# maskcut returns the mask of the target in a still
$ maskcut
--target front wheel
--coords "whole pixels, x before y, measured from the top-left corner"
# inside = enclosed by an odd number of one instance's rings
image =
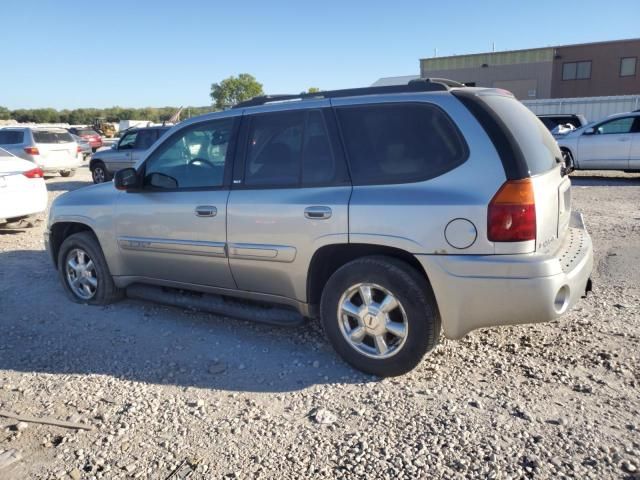
[[[357,259],[344,265],[331,276],[324,289],[321,301],[321,321],[326,334],[336,351],[351,365],[364,372],[384,377],[404,374],[417,366],[425,354],[437,345],[440,332],[440,318],[431,288],[425,277],[407,263],[390,257],[373,256]]]
[[[68,170],[63,170],[59,172],[62,177],[72,177],[75,175],[76,171],[75,169],[72,169]]]
[[[84,303],[100,305],[105,305],[123,298],[122,290],[116,287],[99,244],[95,236],[89,232],[79,232],[65,239],[60,248],[58,256],[58,272],[62,283],[69,298],[77,303]]]
[[[105,166],[103,162],[97,162],[91,167],[92,179],[95,184],[103,183],[109,181],[111,177]]]

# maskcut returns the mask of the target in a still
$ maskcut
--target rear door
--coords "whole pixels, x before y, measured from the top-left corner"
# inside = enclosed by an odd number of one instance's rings
[[[307,301],[306,278],[312,255],[321,247],[328,244],[348,242],[348,206],[351,189],[343,156],[338,143],[335,122],[327,100],[306,102],[302,105],[288,105],[287,111],[274,111],[244,115],[241,136],[241,147],[234,171],[233,189],[230,194],[228,208],[228,248],[230,267],[240,290],[276,295]]]
[[[38,162],[40,165],[48,169],[60,167],[68,167],[76,162],[77,154],[77,146],[70,133],[65,130],[57,129],[33,129],[32,134],[40,155]]]
[[[580,169],[624,170],[628,168],[633,136],[634,116],[627,117],[621,117],[606,121],[595,126],[593,134],[582,134],[578,141],[578,156]]]
[[[483,97],[486,102],[498,115],[513,136],[523,154],[534,189],[536,216],[536,250],[543,251],[552,250],[564,236],[569,224],[571,205],[570,181],[568,176],[563,176],[561,170],[561,153],[556,142],[544,124],[526,107],[513,97],[500,95],[487,95]]]

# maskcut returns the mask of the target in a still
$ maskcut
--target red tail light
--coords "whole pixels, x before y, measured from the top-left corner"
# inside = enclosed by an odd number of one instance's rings
[[[39,155],[39,151],[37,147],[25,147],[24,150],[27,154],[32,155]]]
[[[502,185],[489,204],[488,213],[488,240],[495,242],[514,242],[536,240],[536,215],[533,185],[530,179],[508,181]]]
[[[42,169],[38,168],[34,168],[34,169],[24,172],[23,173],[24,176],[28,178],[42,178],[44,177],[44,173]]]

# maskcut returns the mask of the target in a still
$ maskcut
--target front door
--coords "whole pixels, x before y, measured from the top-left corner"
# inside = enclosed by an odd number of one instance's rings
[[[144,185],[140,192],[129,192],[120,196],[117,206],[117,239],[125,270],[122,274],[153,279],[224,288],[235,288],[225,249],[229,167],[227,150],[235,123],[234,117],[217,120],[188,126],[176,132],[155,149],[140,167],[139,172],[144,176]]]
[[[114,149],[114,151],[109,154],[107,158],[107,166],[108,170],[114,173],[122,169],[130,166],[131,153],[135,145],[138,133],[139,131],[135,130],[124,134]]]
[[[594,169],[617,170],[627,169],[631,146],[634,117],[621,117],[606,121],[594,127],[594,133],[588,135],[582,134],[579,139],[578,156],[580,169]]]
[[[306,278],[311,258],[317,249],[332,243],[348,243],[348,205],[351,189],[343,157],[336,139],[334,119],[326,101],[306,101],[298,109],[281,112],[260,113],[244,117],[240,137],[242,143],[234,176],[234,184],[229,198],[228,217],[228,249],[230,266],[239,289],[249,291],[282,296],[307,301]]]

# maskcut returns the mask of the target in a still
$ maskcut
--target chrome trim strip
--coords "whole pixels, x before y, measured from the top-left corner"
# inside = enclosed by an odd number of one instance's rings
[[[226,257],[225,242],[211,242],[184,240],[171,240],[151,238],[131,237],[118,237],[118,243],[121,249],[147,252],[170,253],[175,253],[187,255],[207,256],[216,257]]]
[[[295,248],[291,246],[277,245],[254,244],[240,243],[232,243],[228,245],[229,253],[229,258],[236,259],[258,260],[279,262],[290,263],[294,261],[297,252]]]

